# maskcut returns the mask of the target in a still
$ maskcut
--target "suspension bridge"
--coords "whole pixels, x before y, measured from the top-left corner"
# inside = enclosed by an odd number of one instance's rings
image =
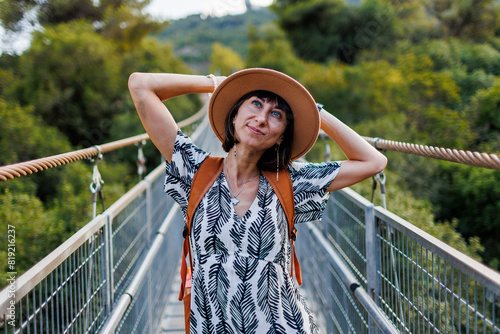
[[[102,187],[98,166],[101,154],[135,144],[141,148],[148,135],[140,135],[111,143],[23,163],[0,167],[0,180],[5,181],[83,159],[93,158],[94,164],[91,188],[94,198],[94,219],[25,273],[9,283],[0,293],[0,332],[9,333],[184,333],[183,306],[177,299],[180,282],[178,270],[182,244],[183,215],[177,204],[163,192],[164,164],[160,165],[101,214],[96,215],[96,198]],[[383,207],[377,206],[348,188],[332,193],[323,220],[298,226],[297,252],[302,268],[303,284],[300,288],[323,333],[500,333],[500,274],[431,236]],[[496,155],[393,142],[377,138],[364,138],[378,148],[391,150],[500,170],[500,158]],[[179,123],[181,127],[197,123],[192,139],[201,147],[214,155],[224,155],[216,138],[212,133],[204,108],[191,118]]]

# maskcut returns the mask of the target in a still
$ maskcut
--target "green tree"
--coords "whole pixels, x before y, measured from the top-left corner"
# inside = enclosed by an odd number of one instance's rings
[[[480,44],[462,40],[455,38],[446,38],[448,39],[431,40],[415,45],[411,45],[411,51],[417,55],[429,57],[432,62],[432,70],[437,71],[448,69],[462,68],[468,72],[482,70],[487,74],[500,75],[500,52],[488,44]]]
[[[102,26],[97,31],[103,36],[113,41],[119,46],[120,50],[129,50],[139,46],[142,40],[148,35],[158,33],[167,26],[167,22],[154,21],[151,16],[136,8],[122,4],[118,7],[108,7],[102,20]],[[140,4],[141,10],[144,4],[150,1],[146,1]]]
[[[428,13],[437,21],[439,25],[435,33],[438,36],[442,36],[461,37],[480,42],[487,40],[490,36],[494,35],[500,25],[500,6],[498,2],[494,0],[466,0],[462,1],[444,0],[428,0],[425,2]]]
[[[429,37],[431,32],[434,27],[434,23],[429,17],[425,4],[425,0],[384,0],[385,4],[391,7],[397,19],[393,19],[394,27],[397,36],[405,40],[409,40],[413,43],[417,43],[421,42]]]
[[[159,21],[143,10],[152,0],[103,0],[99,1],[85,0],[0,0],[0,20],[2,25],[11,35],[28,30],[41,30],[40,26],[49,27],[72,22],[85,21],[92,25],[95,31],[116,43],[121,50],[127,50],[136,46],[140,43],[141,39],[152,33],[158,33],[166,26],[167,22]],[[31,25],[31,29],[26,28]]]
[[[6,101],[0,98],[0,137],[0,165],[4,165],[43,157],[52,154],[65,152],[70,150],[70,146],[65,138],[55,127],[47,126],[40,116],[36,115],[32,107],[22,107],[15,103]]]
[[[361,61],[355,65],[347,66],[336,63],[326,65],[308,64],[301,81],[311,92],[315,99],[325,105],[325,109],[329,110],[345,122],[352,123],[377,119],[386,115],[399,113],[407,107],[408,91],[407,83],[401,71],[386,61],[381,60],[377,61]]]
[[[300,78],[304,70],[304,65],[302,61],[296,57],[290,45],[286,39],[282,31],[273,24],[269,24],[260,28],[252,27],[249,30],[249,41],[248,53],[246,61],[246,67],[262,67],[274,69],[288,74],[296,78]]]
[[[19,56],[10,55],[5,53],[0,56],[0,97],[5,98],[3,99],[8,99],[11,94],[12,89],[11,89],[15,82],[17,78],[17,72],[19,60]]]
[[[498,213],[500,209],[500,171],[442,162],[437,176],[440,186],[433,199],[438,208],[437,219],[458,219],[458,231],[466,238],[479,237],[485,250],[482,254],[485,262],[496,269],[500,269],[500,247],[497,239],[500,234],[500,225],[498,221]]]
[[[99,1],[85,0],[48,0],[44,1],[34,0],[0,0],[0,19],[4,28],[15,31],[23,28],[22,26],[27,21],[33,24],[39,24],[43,26],[52,25],[74,21],[85,20],[92,22],[98,22],[103,21],[107,14],[107,10],[117,10],[121,8],[127,7],[140,13],[152,0],[103,0]],[[144,20],[152,22],[150,16],[141,16]]]
[[[91,0],[53,0],[49,1],[25,0],[2,0],[0,3],[0,19],[4,28],[9,30],[16,31],[23,29],[23,25],[27,21],[34,25],[38,23],[42,25],[54,24],[83,19],[88,19],[92,21],[98,20],[103,15]],[[33,12],[36,16],[35,20],[32,19]]]
[[[476,149],[494,153],[500,154],[500,114],[499,110],[500,102],[500,78],[497,77],[493,85],[487,89],[478,90],[474,97],[472,99],[468,112],[474,132],[476,136],[475,140],[471,146]]]
[[[212,53],[210,57],[211,63],[209,73],[215,73],[219,75],[227,76],[238,70],[244,69],[244,62],[239,54],[234,51],[230,48],[226,47],[219,43],[214,43],[212,46]]]
[[[93,31],[93,27],[88,23],[80,21],[47,28],[45,32],[36,32],[30,48],[20,59],[19,78],[17,85],[17,96],[22,105],[33,105],[36,113],[56,127],[67,136],[73,145],[90,146],[101,142],[107,137],[113,116],[120,111],[119,107],[127,83],[121,79],[121,58],[111,44]]]
[[[392,7],[382,1],[374,0],[364,1],[361,6],[348,5],[342,0],[316,0],[300,1],[278,0],[273,7],[279,18],[279,25],[286,33],[298,56],[305,60],[319,62],[325,62],[333,59],[337,59],[350,64],[355,62],[361,51],[368,49],[386,47],[392,45],[396,36],[396,32],[394,24],[396,18]]]
[[[58,246],[63,240],[63,227],[62,221],[58,220],[54,221],[53,213],[45,211],[41,202],[36,196],[27,194],[19,194],[15,195],[9,191],[4,191],[0,193],[0,220],[4,228],[10,225],[15,227],[16,239],[16,271],[19,273],[23,272],[30,268],[33,264]],[[1,269],[2,287],[5,283],[6,273],[10,271],[7,266],[7,238],[3,236],[0,240],[0,267]]]

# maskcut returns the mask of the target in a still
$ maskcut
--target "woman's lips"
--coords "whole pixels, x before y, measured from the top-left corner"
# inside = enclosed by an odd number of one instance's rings
[[[252,126],[248,126],[249,130],[254,133],[258,135],[263,135],[264,133],[256,128]]]

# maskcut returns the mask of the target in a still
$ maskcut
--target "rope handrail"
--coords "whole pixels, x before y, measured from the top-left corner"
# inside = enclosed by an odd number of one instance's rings
[[[102,153],[105,153],[136,144],[149,139],[149,135],[145,134],[141,134],[101,145],[61,154],[8,165],[0,166],[0,181],[5,181],[69,163],[97,156],[100,148]],[[384,149],[426,157],[465,164],[478,167],[500,170],[500,156],[495,154],[491,154],[430,146],[386,140],[385,139],[370,137],[362,137],[368,142],[373,145],[378,149]],[[195,114],[177,124],[181,128],[191,124],[198,120],[207,112],[206,106]]]
[[[368,142],[378,149],[390,150],[405,153],[426,157],[465,164],[478,167],[500,170],[500,156],[496,154],[492,154],[468,151],[430,146],[408,143],[387,140],[379,138],[362,137]]]
[[[23,162],[0,166],[0,181],[5,181],[30,174],[73,162],[98,156],[100,147],[101,153],[106,153],[142,142],[144,140],[149,140],[149,135],[145,133],[145,134],[138,135],[100,145],[60,154],[32,160]],[[207,109],[206,107],[200,109],[197,113],[177,123],[179,128],[187,126],[197,121],[206,113]]]

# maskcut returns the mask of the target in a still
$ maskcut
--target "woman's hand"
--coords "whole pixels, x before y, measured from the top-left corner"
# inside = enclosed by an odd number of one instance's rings
[[[214,90],[214,82],[210,77],[193,75],[172,74],[158,73],[133,73],[129,78],[128,86],[134,103],[142,123],[151,140],[166,159],[167,161],[171,161],[172,154],[178,127],[173,117],[162,101],[177,96],[194,93],[212,93]]]
[[[320,112],[321,123],[321,127],[325,133],[337,143],[344,153],[348,160],[342,162],[339,173],[328,188],[328,191],[334,191],[352,185],[380,172],[384,169],[387,163],[387,158],[360,136],[353,130],[322,108]]]

